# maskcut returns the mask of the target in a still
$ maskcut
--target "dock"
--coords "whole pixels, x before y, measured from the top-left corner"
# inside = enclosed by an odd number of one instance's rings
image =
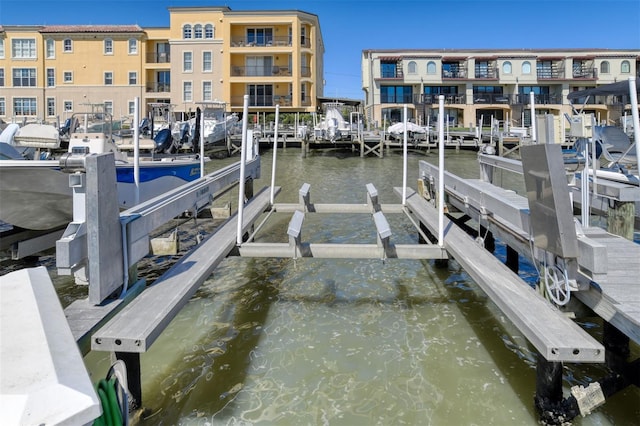
[[[252,154],[208,179],[202,179],[121,213],[113,208],[113,184],[109,169],[109,154],[87,157],[87,199],[75,199],[88,210],[84,222],[71,224],[57,242],[57,265],[59,272],[74,274],[88,265],[89,298],[72,303],[65,311],[71,333],[82,353],[92,350],[111,352],[126,365],[132,408],[142,408],[141,358],[224,258],[231,256],[302,259],[311,258],[377,259],[387,263],[397,259],[430,260],[441,266],[454,258],[509,320],[537,350],[537,378],[535,404],[542,417],[569,418],[590,413],[612,395],[631,384],[638,385],[639,360],[628,362],[624,354],[630,340],[640,344],[640,299],[637,278],[640,274],[640,245],[593,227],[576,227],[570,205],[565,173],[556,151],[561,147],[543,144],[532,149],[535,167],[506,160],[507,167],[520,171],[540,187],[549,188],[554,197],[550,205],[547,191],[528,191],[528,198],[492,184],[489,171],[483,172],[483,179],[463,179],[444,171],[444,163],[436,166],[420,160],[416,190],[408,186],[393,188],[402,202],[383,203],[374,184],[366,183],[351,203],[325,203],[312,201],[310,183],[301,185],[296,203],[277,203],[274,198],[282,189],[273,183],[254,194],[251,179],[260,175],[258,139],[251,136]],[[136,275],[136,263],[149,253],[150,232],[186,210],[196,213],[208,205],[222,192],[238,184],[239,210],[149,286]],[[303,223],[309,215],[359,214],[371,224],[371,241],[330,243],[306,240]],[[595,381],[586,387],[574,386],[566,399],[562,394],[562,363],[606,363],[612,370],[612,375]],[[518,253],[561,275],[548,282],[546,297],[518,276]],[[605,321],[605,335],[601,343],[572,319],[574,304],[567,304],[569,299],[583,303]],[[263,225],[276,213],[290,215],[285,235],[273,242],[258,238]],[[401,215],[415,227],[414,243],[396,243],[396,230],[390,226],[389,215]],[[493,255],[489,242],[497,237],[508,246],[506,265]],[[108,266],[98,261],[106,252],[113,261]],[[483,233],[473,234],[472,220]]]

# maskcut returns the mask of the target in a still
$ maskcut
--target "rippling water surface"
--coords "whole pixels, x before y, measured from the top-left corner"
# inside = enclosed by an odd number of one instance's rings
[[[143,403],[146,408],[141,425],[189,425],[516,425],[537,424],[533,403],[536,353],[454,260],[444,268],[437,268],[432,261],[386,260],[255,259],[226,258],[146,354],[142,354]],[[392,188],[402,184],[402,158],[398,153],[382,158],[360,158],[344,152],[314,152],[302,160],[299,148],[289,148],[279,156],[276,183],[284,189],[276,202],[296,202],[301,184],[311,183],[311,200],[317,203],[366,203],[365,183],[375,184],[382,203],[400,203]],[[313,242],[376,242],[371,215],[326,215],[307,216],[302,233],[303,240]],[[640,392],[634,387],[615,396],[593,415],[573,422],[578,425],[632,424],[640,418]],[[476,153],[446,151],[447,169],[466,177],[477,177]],[[587,384],[605,373],[599,366],[566,366],[565,371],[565,393],[570,385]],[[261,231],[257,241],[285,242],[289,215],[276,214]],[[395,243],[417,242],[417,234],[406,217],[387,214]],[[108,355],[92,352],[85,360],[95,378],[104,375],[110,363]],[[437,151],[409,155],[409,186],[415,187],[418,160],[437,161]],[[272,151],[265,152],[262,161],[262,177],[254,186],[256,191],[270,183]],[[55,278],[64,304],[82,292],[63,278]],[[161,258],[146,261],[143,271],[158,276],[173,259]],[[184,244],[193,244],[199,226],[190,220],[180,227]],[[523,265],[522,275],[530,282],[535,281],[535,269]],[[599,322],[584,323],[593,334],[601,333]],[[237,205],[237,192],[227,195],[233,206]],[[238,160],[213,160],[210,167]],[[498,254],[504,256],[504,247],[498,246]]]

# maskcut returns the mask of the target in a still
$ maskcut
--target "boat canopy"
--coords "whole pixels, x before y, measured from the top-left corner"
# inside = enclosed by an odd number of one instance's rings
[[[579,98],[583,98],[587,96],[610,95],[625,95],[629,94],[629,80],[624,80],[626,81],[622,81],[593,88],[572,92],[567,96],[567,100],[571,100]],[[640,78],[636,78],[636,88],[640,94]]]

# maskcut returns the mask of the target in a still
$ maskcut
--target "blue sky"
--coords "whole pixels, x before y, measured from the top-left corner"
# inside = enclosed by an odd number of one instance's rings
[[[260,1],[198,0],[0,0],[0,25],[81,24],[137,24],[143,27],[154,26],[169,26],[168,6],[227,5],[233,10],[298,9],[318,15],[325,44],[325,95],[333,97],[362,98],[360,67],[362,49],[445,48],[534,48],[593,48],[640,49],[640,0],[410,0],[406,1],[380,0],[266,0]]]

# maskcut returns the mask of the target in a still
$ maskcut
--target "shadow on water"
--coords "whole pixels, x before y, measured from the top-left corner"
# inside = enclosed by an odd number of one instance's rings
[[[195,418],[201,413],[217,413],[224,418],[224,412],[232,412],[234,396],[243,388],[246,373],[252,361],[252,352],[258,345],[271,304],[278,299],[278,278],[283,267],[281,260],[270,261],[266,268],[263,261],[248,260],[236,285],[216,286],[216,273],[191,299],[190,304],[202,304],[203,312],[196,320],[186,312],[163,336],[162,347],[173,346],[182,358],[166,375],[162,372],[143,385],[145,412],[140,420],[140,424],[172,424],[187,413],[193,413]],[[195,342],[184,335],[185,327],[199,329],[203,333]],[[151,354],[159,357],[167,354]],[[187,341],[189,346],[181,347]],[[149,360],[154,365],[155,360]]]

